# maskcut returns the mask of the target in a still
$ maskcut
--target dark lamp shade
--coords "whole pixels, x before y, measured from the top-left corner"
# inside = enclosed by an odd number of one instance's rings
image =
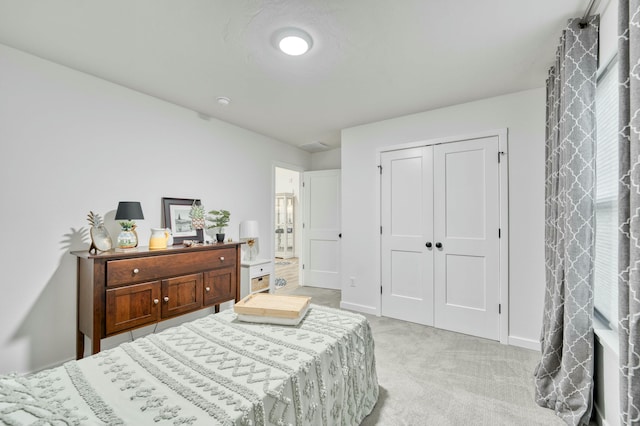
[[[143,213],[142,211],[140,202],[124,201],[126,202],[119,202],[115,218],[115,220],[140,220],[144,219]]]

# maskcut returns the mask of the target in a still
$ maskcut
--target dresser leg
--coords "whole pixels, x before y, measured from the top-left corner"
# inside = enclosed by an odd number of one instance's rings
[[[84,334],[78,330],[77,332],[76,351],[76,359],[78,360],[83,358],[84,354]]]
[[[92,351],[92,355],[97,353],[100,352],[101,348],[101,342],[100,338],[96,338],[94,337],[91,341]]]
[[[220,311],[220,305],[218,304],[217,303],[214,307],[214,313],[219,313]]]

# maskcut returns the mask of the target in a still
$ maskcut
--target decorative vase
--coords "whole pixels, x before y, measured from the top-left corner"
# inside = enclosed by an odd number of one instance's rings
[[[223,243],[225,238],[225,234],[223,232],[222,234],[218,233],[216,235],[216,239],[218,243]]]
[[[199,219],[192,219],[192,225],[195,230],[202,229],[205,227],[205,218],[201,219],[197,218]]]

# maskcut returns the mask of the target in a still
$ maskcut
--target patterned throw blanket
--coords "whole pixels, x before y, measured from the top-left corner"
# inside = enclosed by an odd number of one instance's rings
[[[373,409],[378,397],[373,341],[369,324],[362,315],[312,304],[306,316],[297,327],[239,322],[231,310],[208,316],[119,346],[79,361],[72,361],[56,368],[26,376],[0,376],[0,422],[9,425],[37,424],[56,425],[258,425],[358,425]]]

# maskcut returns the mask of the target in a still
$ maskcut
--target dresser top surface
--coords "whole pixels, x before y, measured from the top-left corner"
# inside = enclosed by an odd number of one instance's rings
[[[241,265],[242,266],[253,266],[267,264],[271,263],[271,259],[256,259],[252,260],[242,260]]]
[[[151,249],[145,246],[124,250],[112,249],[107,251],[92,253],[86,250],[78,251],[72,251],[71,254],[83,259],[118,259],[153,256],[166,254],[187,253],[210,250],[229,248],[236,248],[243,242],[235,242],[231,243],[223,243],[199,244],[188,247],[181,245],[170,246],[165,249]]]

